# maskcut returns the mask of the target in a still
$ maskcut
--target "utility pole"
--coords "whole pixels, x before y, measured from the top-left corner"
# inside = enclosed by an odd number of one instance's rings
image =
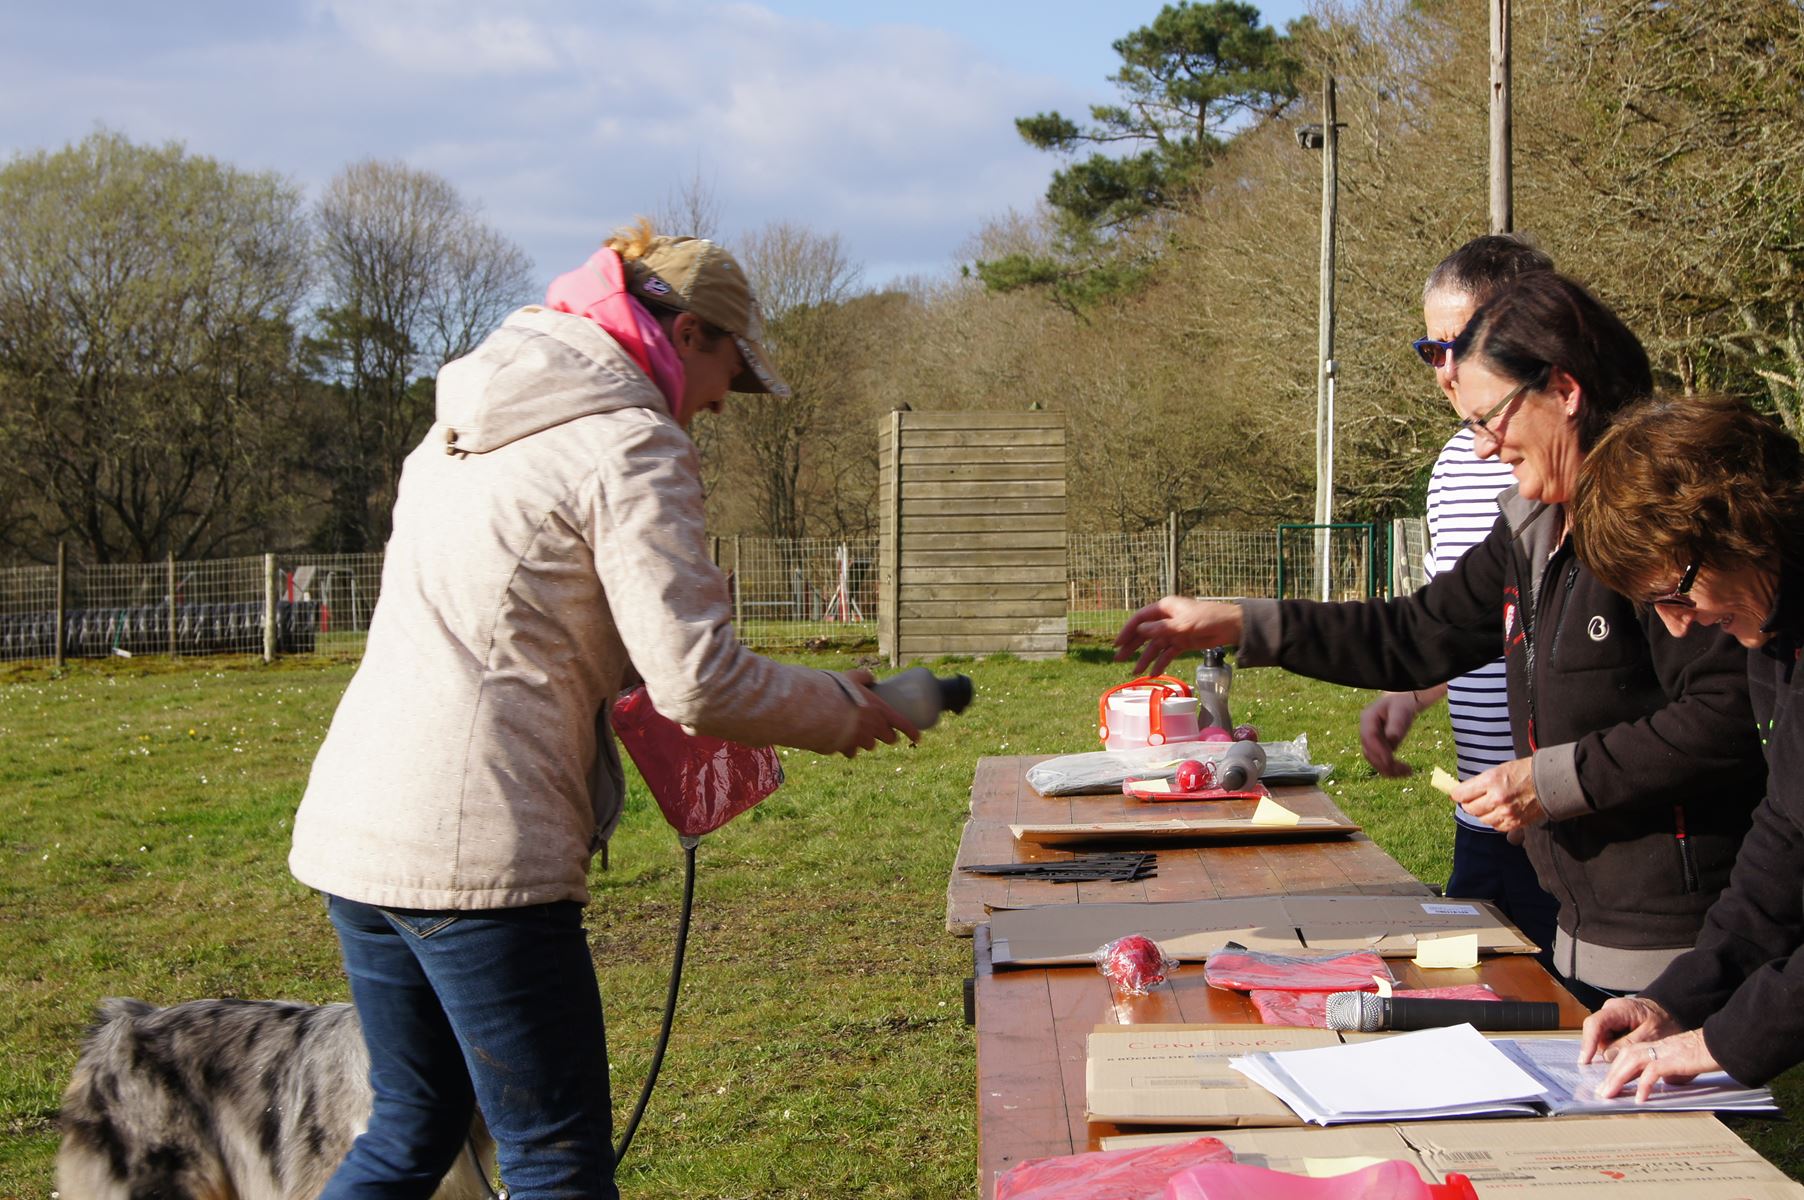
[[[1490,232],[1496,234],[1513,232],[1512,116],[1511,109],[1511,29],[1510,0],[1490,0]]]

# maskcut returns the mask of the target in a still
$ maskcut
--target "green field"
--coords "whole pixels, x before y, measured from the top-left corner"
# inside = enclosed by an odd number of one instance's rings
[[[1091,649],[1058,662],[989,659],[957,665],[976,679],[979,700],[912,750],[886,748],[852,762],[788,752],[788,784],[764,805],[703,841],[683,1003],[662,1080],[621,1175],[627,1197],[952,1197],[976,1195],[974,1039],[962,1020],[961,981],[970,971],[970,943],[943,933],[944,893],[978,756],[1089,750],[1097,695],[1127,675]],[[0,989],[0,1197],[49,1196],[57,1100],[96,999],[130,994],[164,1004],[204,996],[345,999],[336,946],[319,901],[286,873],[289,822],[314,751],[353,666],[345,660],[188,660],[179,665],[145,660],[75,665],[59,678],[44,668],[15,668],[0,678],[0,913],[6,966]],[[636,779],[607,871],[595,870],[589,923],[607,1011],[617,1107],[630,1106],[648,1064],[666,979],[682,876],[677,841]],[[1276,739],[1308,734],[1314,758],[1336,767],[1328,789],[1404,865],[1430,882],[1446,877],[1450,836],[1444,804],[1423,782],[1377,780],[1357,753],[1356,716],[1366,695],[1263,671],[1236,676],[1236,715]],[[1798,1177],[1804,1162],[1791,1122],[1736,1122],[1736,1129]],[[1452,765],[1451,736],[1438,714],[1412,737],[1413,762]],[[809,656],[813,665],[852,666],[849,654]],[[1782,1098],[1804,1100],[1804,1086],[1788,1076]]]

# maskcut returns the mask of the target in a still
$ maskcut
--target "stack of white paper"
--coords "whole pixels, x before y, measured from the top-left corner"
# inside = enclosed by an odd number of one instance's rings
[[[1632,1112],[1651,1110],[1775,1111],[1771,1091],[1743,1087],[1724,1074],[1715,1072],[1687,1085],[1661,1084],[1647,1104],[1637,1105],[1633,1093],[1600,1101],[1594,1091],[1609,1069],[1604,1063],[1578,1068],[1578,1039],[1486,1039],[1468,1024],[1316,1049],[1257,1053],[1232,1059],[1228,1065],[1277,1095],[1303,1120],[1317,1124],[1437,1119],[1462,1116]]]

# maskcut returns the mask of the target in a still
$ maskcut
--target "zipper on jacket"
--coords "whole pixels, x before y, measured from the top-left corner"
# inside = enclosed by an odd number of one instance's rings
[[[1563,588],[1561,619],[1556,622],[1549,648],[1550,657],[1557,652],[1557,647],[1560,634],[1564,626],[1564,618],[1575,583],[1579,565],[1576,559],[1569,567]]]
[[[1685,812],[1682,806],[1674,805],[1675,838],[1680,856],[1684,888],[1688,892],[1696,892],[1699,887],[1697,870],[1693,851],[1688,838],[1685,821]]]

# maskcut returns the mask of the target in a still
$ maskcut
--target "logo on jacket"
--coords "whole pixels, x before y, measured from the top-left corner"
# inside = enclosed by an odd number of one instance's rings
[[[657,296],[669,295],[672,290],[668,284],[656,275],[649,275],[644,280],[641,286],[646,293]]]
[[[1608,623],[1602,615],[1594,615],[1590,620],[1587,627],[1589,636],[1593,641],[1604,641],[1608,636],[1610,631]]]
[[[1513,602],[1506,602],[1504,609],[1504,632],[1506,640],[1510,639],[1515,630],[1517,613],[1517,605]]]

